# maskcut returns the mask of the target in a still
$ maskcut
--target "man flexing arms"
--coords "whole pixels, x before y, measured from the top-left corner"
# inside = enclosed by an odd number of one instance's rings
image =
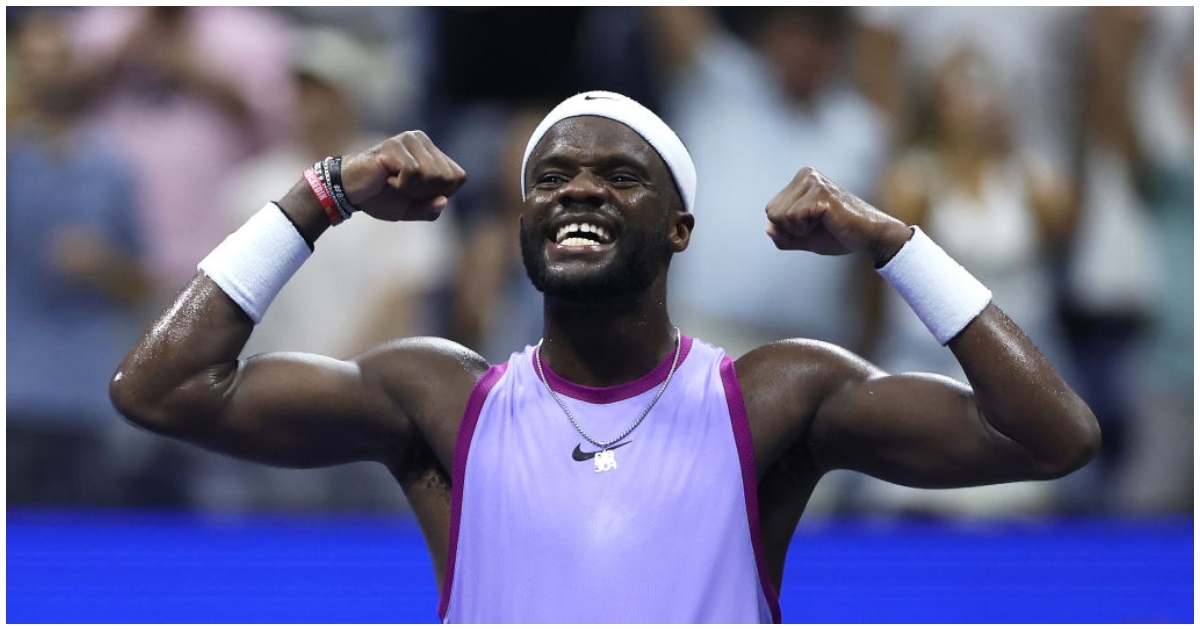
[[[777,595],[789,542],[813,488],[826,470],[851,469],[909,486],[940,488],[1060,477],[1087,463],[1100,435],[1091,411],[977,282],[920,232],[877,210],[809,168],[802,169],[767,206],[768,235],[779,248],[868,256],[961,362],[971,385],[929,375],[887,374],[842,348],[802,338],[771,343],[736,359],[675,329],[667,311],[667,272],[672,256],[686,249],[694,225],[695,171],[684,145],[655,114],[617,93],[591,92],[567,99],[548,115],[530,139],[522,172],[521,247],[530,278],[544,295],[544,340],[494,367],[468,348],[441,339],[399,339],[347,360],[288,352],[239,359],[239,352],[274,294],[309,255],[312,242],[355,210],[386,221],[434,220],[466,179],[463,170],[420,132],[404,132],[363,153],[319,163],[275,204],[269,204],[201,263],[200,271],[134,347],[111,381],[112,399],[127,418],[145,428],[234,456],[279,466],[318,467],[368,459],[386,464],[404,490],[425,535],[441,591],[439,613],[446,622],[747,622],[780,620]]]

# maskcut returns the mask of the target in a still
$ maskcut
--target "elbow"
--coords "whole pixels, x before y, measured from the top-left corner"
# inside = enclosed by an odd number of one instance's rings
[[[109,382],[109,398],[117,412],[127,420],[139,426],[145,426],[145,423],[139,420],[147,417],[147,407],[130,374],[122,367],[118,369]]]
[[[114,407],[120,415],[133,424],[156,433],[170,433],[170,415],[163,404],[143,386],[139,386],[139,381],[135,374],[127,370],[122,366],[113,376],[109,383],[109,397]]]
[[[1091,409],[1082,399],[1076,398],[1075,405],[1070,417],[1075,428],[1074,448],[1072,450],[1072,456],[1068,461],[1068,465],[1064,475],[1079,469],[1089,463],[1100,449],[1102,437],[1100,427],[1096,417]]]
[[[109,382],[109,398],[116,410],[129,422],[148,431],[183,440],[192,440],[221,415],[221,404],[228,392],[224,384],[228,381],[210,371],[204,371],[189,378],[166,376],[162,370],[128,361],[120,366]]]
[[[1075,407],[1067,414],[1071,427],[1056,455],[1044,464],[1042,473],[1043,479],[1055,479],[1067,476],[1088,464],[1095,456],[1101,445],[1101,430],[1094,414],[1088,406],[1080,400],[1076,401]]]

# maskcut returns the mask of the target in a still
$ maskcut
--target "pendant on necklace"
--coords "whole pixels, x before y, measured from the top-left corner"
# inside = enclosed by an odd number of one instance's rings
[[[615,451],[604,449],[596,453],[594,457],[594,472],[599,473],[617,469],[617,463],[615,457]]]

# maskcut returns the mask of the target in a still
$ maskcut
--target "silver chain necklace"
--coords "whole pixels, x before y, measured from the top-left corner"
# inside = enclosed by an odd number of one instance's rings
[[[582,437],[590,443],[601,450],[594,455],[594,469],[597,473],[617,469],[615,454],[609,447],[625,438],[635,430],[645,418],[667,388],[677,367],[681,351],[681,335],[679,329],[675,327],[675,351],[671,366],[667,376],[651,401],[634,422],[614,439],[603,441],[596,440],[584,430],[562,400],[549,384],[545,376],[540,355],[541,339],[536,347],[534,359],[539,376],[546,388]]]

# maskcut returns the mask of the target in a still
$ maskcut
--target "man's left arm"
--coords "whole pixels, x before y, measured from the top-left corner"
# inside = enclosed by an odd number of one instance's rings
[[[791,361],[815,367],[827,386],[809,401],[803,439],[818,469],[848,468],[903,485],[923,487],[952,487],[1060,477],[1086,464],[1099,445],[1099,428],[1091,411],[1019,327],[991,302],[991,294],[922,233],[875,209],[811,169],[804,169],[768,205],[769,235],[781,249],[801,249],[828,255],[856,253],[870,255],[883,275],[908,300],[937,339],[954,353],[969,380],[970,388],[947,378],[925,374],[887,374],[852,355],[816,345],[766,347],[759,356],[746,355],[741,361],[768,363]]]

